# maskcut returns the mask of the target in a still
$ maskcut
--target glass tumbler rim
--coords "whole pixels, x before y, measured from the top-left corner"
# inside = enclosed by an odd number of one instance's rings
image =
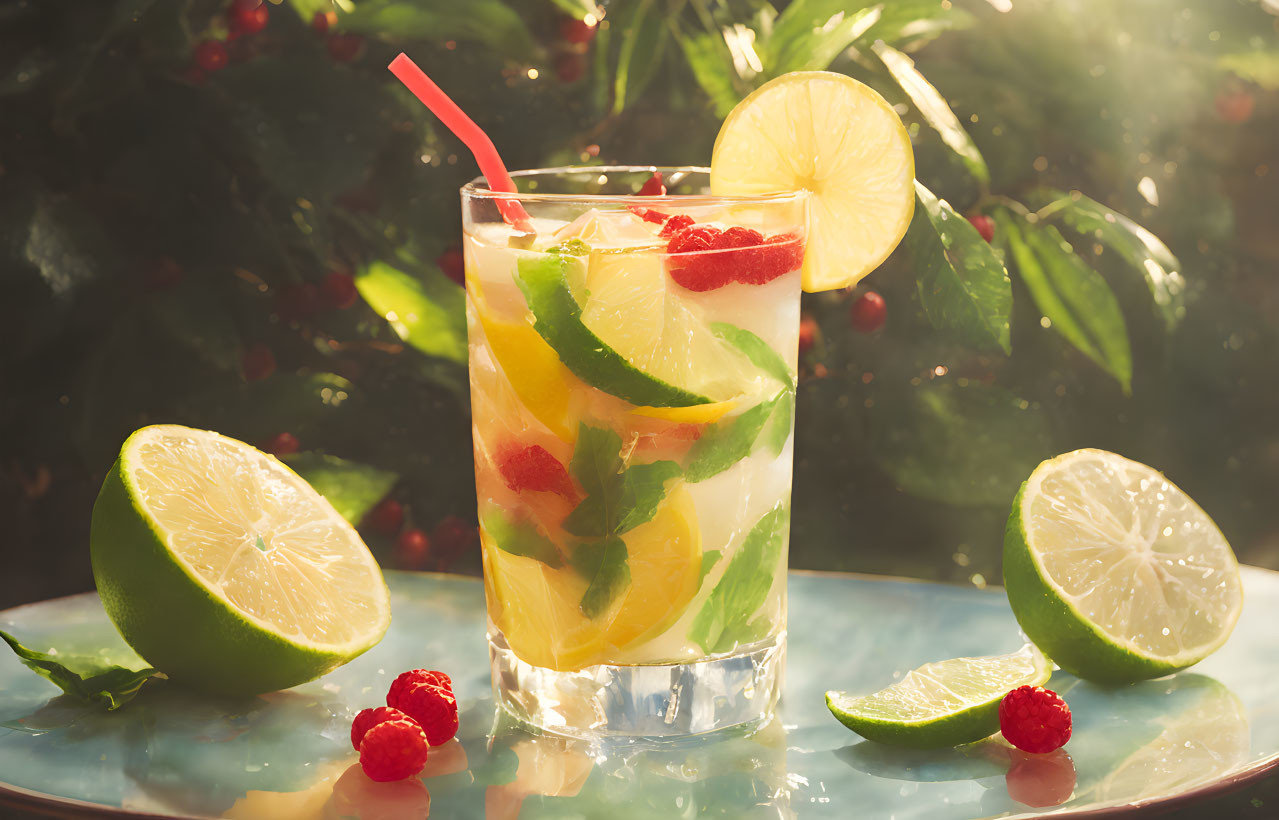
[[[594,194],[531,192],[496,192],[487,187],[487,180],[481,175],[466,183],[460,190],[462,197],[486,200],[516,200],[522,202],[634,205],[639,204],[656,205],[675,201],[686,204],[787,204],[805,200],[809,194],[805,190],[746,195],[674,194],[655,196],[643,196],[635,194]],[[699,166],[618,165],[569,165],[543,168],[518,170],[510,172],[511,179],[564,176],[594,173],[599,174],[646,172],[663,172],[664,176],[676,174],[704,174],[709,177],[710,167]]]

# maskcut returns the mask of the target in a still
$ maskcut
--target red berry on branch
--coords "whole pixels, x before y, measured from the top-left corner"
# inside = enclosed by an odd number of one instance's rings
[[[1042,754],[1058,749],[1070,739],[1072,728],[1072,717],[1068,705],[1054,692],[1043,687],[1021,686],[1005,695],[999,706],[1000,729],[1005,739],[1018,749],[1035,754]]]
[[[207,84],[208,76],[206,72],[198,66],[193,64],[185,69],[180,76],[182,80],[190,85],[197,86],[202,86]]]
[[[981,214],[974,214],[966,217],[984,240],[988,243],[993,241],[995,226],[994,220],[989,216]]]
[[[270,377],[275,372],[277,365],[273,352],[264,344],[260,342],[254,344],[246,350],[242,358],[242,367],[246,380],[250,382],[260,381]]]
[[[357,34],[350,34],[334,33],[329,35],[326,40],[326,45],[330,58],[336,62],[344,63],[353,61],[361,54],[365,38]]]
[[[559,81],[566,84],[572,84],[581,79],[585,71],[585,59],[582,54],[572,53],[561,53],[554,59],[554,70]]]
[[[153,260],[145,266],[142,277],[144,288],[150,292],[158,292],[170,289],[181,283],[184,277],[184,272],[178,262],[171,257],[162,256]]]
[[[287,286],[277,293],[275,304],[276,311],[282,321],[289,322],[307,319],[315,314],[319,310],[320,304],[319,295],[315,286],[309,283],[295,284]]]
[[[465,286],[465,258],[461,246],[452,246],[447,249],[435,260],[437,265],[449,279],[460,285]]]
[[[396,553],[399,565],[409,569],[420,569],[425,566],[430,555],[430,539],[421,529],[410,529],[401,533],[396,543]]]
[[[1255,106],[1255,97],[1251,92],[1245,89],[1219,91],[1215,99],[1215,108],[1218,118],[1227,123],[1234,124],[1242,124],[1251,119]]]
[[[594,22],[588,23],[584,20],[572,18],[566,18],[561,21],[559,27],[560,39],[570,44],[585,44],[591,42],[597,33],[598,27]]]
[[[260,445],[260,449],[277,456],[290,455],[298,452],[300,448],[300,442],[294,435],[288,432],[281,432],[272,437]]]
[[[328,33],[332,25],[336,23],[336,14],[333,12],[321,12],[317,11],[314,15],[311,22],[311,28],[317,33],[323,35]]]
[[[321,285],[325,304],[332,309],[346,309],[355,304],[359,296],[354,277],[349,273],[338,271],[328,273]]]
[[[230,30],[233,35],[239,36],[253,34],[261,31],[267,24],[269,16],[268,5],[262,0],[233,0],[228,13],[228,21]]]
[[[815,346],[818,334],[818,326],[816,320],[810,315],[805,314],[801,316],[798,334],[798,350],[802,354],[810,350]]]
[[[469,525],[458,516],[448,515],[440,521],[432,531],[431,538],[437,558],[437,564],[440,569],[446,569],[457,558],[478,542],[478,529],[473,525]]]
[[[215,40],[204,40],[196,45],[193,52],[193,58],[196,66],[207,72],[217,71],[225,68],[228,63],[228,54],[224,44]]]
[[[403,506],[396,499],[388,498],[381,501],[368,512],[363,520],[362,525],[385,536],[393,536],[400,532],[404,518]]]
[[[867,291],[855,300],[850,308],[850,322],[857,331],[866,334],[873,333],[884,325],[886,318],[886,305],[882,296],[873,291]]]

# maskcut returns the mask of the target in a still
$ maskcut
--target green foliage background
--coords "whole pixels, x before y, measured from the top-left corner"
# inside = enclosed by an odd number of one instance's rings
[[[1279,485],[1277,356],[1279,112],[1276,18],[1252,0],[1013,0],[790,0],[610,0],[589,44],[565,39],[564,20],[599,11],[587,0],[299,0],[272,6],[267,29],[229,44],[230,65],[199,82],[188,73],[195,42],[227,35],[222,0],[1,3],[0,7],[0,505],[7,575],[0,606],[89,587],[86,526],[97,486],[128,431],[161,420],[204,426],[255,442],[290,431],[305,450],[295,458],[355,520],[386,490],[408,508],[409,524],[430,531],[451,515],[474,524],[461,291],[436,262],[460,237],[457,188],[475,174],[469,155],[384,70],[392,55],[405,49],[490,133],[513,168],[601,162],[705,165],[722,115],[760,83],[789,70],[830,68],[862,79],[899,106],[914,138],[920,184],[918,214],[902,247],[860,287],[880,291],[889,305],[885,329],[862,336],[847,321],[853,291],[804,297],[821,330],[800,374],[791,565],[983,582],[998,579],[1001,530],[1014,489],[1040,459],[1083,445],[1109,448],[1161,468],[1214,515],[1243,560],[1279,568],[1279,521],[1267,496]],[[360,297],[351,309],[296,310],[296,295],[336,271],[356,274]],[[335,60],[312,16],[335,10],[334,32],[364,37],[354,60]],[[247,380],[244,353],[264,344],[278,365],[269,379]],[[989,246],[962,216],[989,214],[998,228]],[[456,571],[479,571],[473,549],[443,562]],[[390,540],[370,532],[371,547],[394,565]]]

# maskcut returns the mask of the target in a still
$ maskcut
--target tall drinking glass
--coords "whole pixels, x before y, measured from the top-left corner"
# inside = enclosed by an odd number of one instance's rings
[[[553,732],[585,737],[688,735],[765,720],[776,703],[785,650],[786,570],[792,466],[793,417],[806,199],[803,193],[730,198],[710,196],[707,169],[647,167],[550,168],[513,174],[521,194],[498,194],[478,180],[462,188],[474,448],[494,691],[498,703],[518,718]],[[499,201],[517,198],[531,217],[531,232],[504,223]],[[656,171],[661,172],[667,196],[635,196]]]

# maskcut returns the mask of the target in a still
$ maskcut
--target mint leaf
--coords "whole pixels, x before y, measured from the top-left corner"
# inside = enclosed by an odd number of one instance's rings
[[[112,648],[111,652],[102,655],[47,653],[37,652],[24,646],[8,633],[0,631],[0,637],[11,647],[22,663],[39,675],[51,681],[69,695],[83,701],[105,705],[110,710],[117,709],[133,698],[144,683],[157,672],[128,647]]]
[[[774,378],[793,390],[796,384],[794,375],[782,357],[771,347],[758,336],[752,332],[727,323],[711,323],[711,329],[715,334],[740,350],[751,362]]]
[[[759,621],[752,622],[751,618],[764,602],[772,586],[789,526],[789,507],[782,502],[759,519],[745,538],[693,622],[688,637],[709,653],[726,651],[743,637],[758,631]]]
[[[580,603],[581,610],[587,617],[594,618],[605,612],[614,600],[631,582],[626,544],[614,535],[602,541],[580,544],[572,557],[572,565],[589,583]]]
[[[689,451],[689,460],[685,475],[686,482],[695,483],[706,480],[722,472],[750,454],[755,442],[778,402],[785,400],[790,391],[783,391],[772,399],[759,403],[731,419],[718,422],[710,426]]]
[[[791,435],[794,404],[794,391],[786,391],[782,396],[775,400],[776,408],[770,419],[769,425],[763,437],[763,445],[775,456],[780,455]]]
[[[665,493],[665,483],[680,474],[680,467],[672,461],[662,461],[626,467],[620,455],[621,439],[615,432],[582,424],[570,469],[587,494],[565,521],[563,527],[570,533],[583,537],[601,537],[622,534],[652,519]]]
[[[548,565],[554,569],[563,566],[563,560],[554,542],[540,532],[532,521],[518,521],[501,510],[495,509],[482,515],[481,524],[498,548],[514,555],[532,558]]]
[[[718,562],[722,556],[723,550],[710,550],[703,553],[699,577],[699,587],[709,573]]]
[[[283,461],[329,501],[338,513],[354,526],[358,526],[368,511],[386,496],[398,479],[397,474],[371,466],[311,451],[285,456]]]

